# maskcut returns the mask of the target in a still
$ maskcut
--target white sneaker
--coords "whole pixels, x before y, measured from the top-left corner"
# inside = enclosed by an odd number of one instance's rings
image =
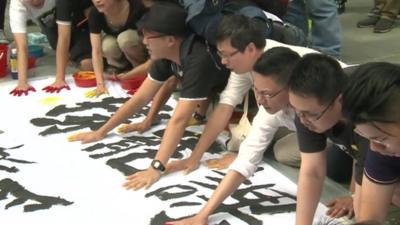
[[[9,42],[6,37],[4,32],[5,31],[0,29],[0,43],[9,43]]]

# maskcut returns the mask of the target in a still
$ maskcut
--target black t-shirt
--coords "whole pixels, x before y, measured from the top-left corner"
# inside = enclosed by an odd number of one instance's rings
[[[175,63],[169,60],[163,59],[155,61],[149,72],[151,79],[162,82],[166,81],[169,77],[174,75],[178,77],[182,84],[182,88],[180,98],[183,99],[187,99],[200,100],[205,99],[213,93],[222,91],[226,85],[230,72],[220,63],[221,61],[219,57],[206,45],[203,39],[196,37],[191,44],[191,46],[187,55],[182,61],[182,66],[179,66]],[[186,43],[185,42],[191,41],[190,38],[187,38],[181,46],[181,59],[182,57],[182,48]]]
[[[368,140],[360,136],[354,132],[354,125],[350,123],[339,122],[330,129],[323,133],[317,133],[310,130],[301,123],[298,117],[296,117],[295,122],[300,150],[305,153],[311,153],[320,152],[326,149],[327,141],[327,137],[336,145],[342,150],[344,151],[354,159],[357,160],[356,169],[356,183],[361,184],[362,179],[364,162],[366,153],[369,148],[369,144]]]
[[[102,30],[107,34],[116,36],[122,32],[131,29],[137,30],[136,24],[145,13],[146,9],[143,4],[141,0],[128,0],[129,4],[129,14],[125,25],[120,28],[116,29],[111,28],[107,23],[106,19],[104,14],[100,12],[94,7],[91,9],[89,17],[89,28],[91,33],[99,34]]]
[[[370,150],[367,154],[365,162],[365,174],[372,182],[380,184],[387,185],[396,183],[400,181],[400,157],[382,155],[382,154]]]
[[[78,28],[79,23],[85,19],[84,11],[93,5],[91,0],[57,0],[56,3],[56,18],[58,23],[62,23],[71,24],[73,28],[73,29],[80,28],[86,28],[88,27],[87,23],[82,23]]]

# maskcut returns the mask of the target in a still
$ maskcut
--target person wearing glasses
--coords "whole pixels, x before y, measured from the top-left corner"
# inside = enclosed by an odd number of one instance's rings
[[[336,60],[328,56],[320,54],[308,54],[302,58],[293,70],[293,74],[288,84],[289,92],[289,101],[296,114],[295,122],[299,146],[301,153],[301,163],[299,175],[297,199],[296,220],[296,225],[311,225],[313,221],[314,215],[321,195],[324,179],[326,175],[327,153],[326,149],[327,145],[327,139],[351,156],[355,161],[355,166],[353,175],[356,182],[354,200],[350,197],[344,198],[340,206],[335,209],[348,216],[358,215],[359,200],[362,175],[363,164],[365,153],[368,149],[368,140],[355,133],[353,124],[346,122],[342,114],[342,90],[348,78],[344,71]],[[350,73],[353,67],[350,67],[346,73]]]
[[[231,166],[228,172],[214,192],[204,207],[194,216],[180,221],[168,222],[168,224],[181,225],[204,225],[208,224],[208,218],[226,198],[234,192],[240,185],[240,184],[253,175],[263,158],[263,154],[272,140],[279,127],[287,127],[290,131],[295,131],[294,118],[294,111],[290,108],[288,96],[287,83],[291,75],[293,68],[300,58],[298,53],[285,47],[275,47],[263,53],[255,63],[253,68],[254,78],[254,89],[258,104],[260,105],[259,110],[253,121],[253,125],[249,134],[240,146],[238,156]]]
[[[185,22],[187,14],[184,9],[174,3],[164,2],[156,2],[138,24],[138,29],[143,33],[143,41],[150,54],[151,58],[154,62],[151,67],[148,76],[133,97],[126,101],[111,118],[99,130],[73,135],[69,141],[79,141],[86,143],[100,140],[106,137],[111,130],[123,122],[130,116],[149,103],[169,78],[175,76],[180,80],[182,86],[179,99],[172,116],[163,135],[159,149],[153,160],[147,169],[127,177],[124,188],[136,190],[143,188],[148,188],[159,179],[165,170],[168,161],[176,149],[185,131],[187,125],[198,105],[207,100],[208,97],[224,89],[229,76],[229,71],[221,63],[215,51],[211,51],[202,38],[189,34]],[[182,47],[189,44],[187,55],[181,52]]]
[[[187,174],[195,170],[199,167],[200,161],[203,155],[208,149],[228,124],[235,107],[242,102],[247,92],[253,87],[254,79],[252,72],[253,65],[263,53],[274,47],[288,47],[301,55],[317,51],[307,48],[283,44],[272,40],[263,38],[263,34],[264,30],[253,20],[241,15],[230,15],[224,17],[219,26],[216,33],[216,38],[218,53],[221,57],[221,61],[231,72],[227,85],[220,96],[219,103],[210,117],[201,136],[192,153],[189,157],[182,160],[176,160],[169,163],[167,167],[171,171],[182,171]],[[278,161],[287,165],[294,166],[299,166],[300,157],[296,145],[295,135],[288,135],[280,140],[275,146],[274,153]],[[229,152],[218,159],[214,159],[207,162],[209,167],[221,169],[227,168],[236,157],[236,153]]]
[[[370,149],[367,153],[365,163],[363,183],[361,187],[361,197],[359,213],[356,220],[360,221],[375,220],[383,224],[388,212],[391,201],[395,206],[400,207],[400,109],[399,105],[400,99],[400,66],[394,64],[383,62],[365,63],[359,67],[350,78],[343,92],[343,113],[347,119],[355,123],[355,132],[369,140]]]

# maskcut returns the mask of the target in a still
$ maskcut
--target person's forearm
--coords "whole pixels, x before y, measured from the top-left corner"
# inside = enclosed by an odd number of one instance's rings
[[[17,43],[17,63],[18,79],[18,83],[20,84],[24,84],[28,82],[28,48],[27,44],[22,43],[20,44]]]
[[[131,70],[129,71],[122,77],[119,79],[131,79],[137,76],[142,75],[146,75],[148,72],[151,65],[153,61],[149,59],[146,62],[135,67]]]
[[[160,147],[154,159],[160,160],[163,165],[167,165],[168,160],[175,151],[182,137],[188,122],[197,106],[201,101],[191,101],[179,100],[174,112],[171,118],[168,123],[164,133]]]
[[[102,136],[106,136],[108,132],[112,130],[114,128],[119,125],[133,114],[138,111],[144,106],[151,100],[151,96],[149,95],[143,95],[141,94],[147,90],[140,90],[136,93],[134,99],[133,97],[131,98],[120,107],[116,112],[98,131]]]
[[[175,77],[171,77],[165,82],[164,83],[155,96],[152,101],[150,109],[147,115],[146,116],[145,120],[150,122],[153,123],[153,122],[157,116],[160,110],[165,104],[168,100],[175,89],[178,82],[179,81]]]
[[[61,36],[63,37],[59,37],[57,44],[56,55],[56,80],[60,81],[64,81],[65,79],[65,69],[66,69],[69,58],[69,50],[70,40],[69,36]]]
[[[95,74],[96,78],[97,85],[104,85],[104,79],[103,75],[104,67],[103,63],[102,54],[100,50],[97,50],[93,49],[92,52],[92,60]]]
[[[308,174],[300,169],[297,198],[296,217],[296,225],[310,225],[312,224],[315,212],[318,205],[322,190],[323,183],[324,179],[324,176],[320,176],[316,174]]]
[[[223,179],[206,204],[201,210],[198,214],[200,216],[204,218],[208,218],[224,200],[234,192],[246,178],[239,173],[231,169]]]
[[[219,134],[223,131],[229,122],[234,109],[233,106],[225,104],[218,104],[217,108],[214,111],[208,121],[199,141],[196,146],[192,153],[191,157],[194,157],[200,160],[202,156],[208,149],[216,139]]]

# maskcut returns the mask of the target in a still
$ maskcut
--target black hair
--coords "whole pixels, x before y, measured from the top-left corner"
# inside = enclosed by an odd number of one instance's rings
[[[286,47],[274,47],[263,53],[253,66],[253,70],[263,76],[270,77],[277,83],[282,86],[286,86],[292,73],[293,68],[300,59],[300,55],[292,50]]]
[[[263,49],[266,43],[265,38],[265,30],[266,28],[263,22],[253,19],[247,17],[242,15],[226,15],[220,23],[216,32],[216,42],[220,42],[225,40],[230,39],[231,45],[235,48],[242,52],[244,51],[248,44],[253,43],[259,49]]]
[[[292,75],[288,83],[289,90],[295,94],[306,97],[315,97],[321,105],[325,105],[330,103],[341,93],[347,78],[338,62],[333,58],[326,55],[315,53],[305,54],[299,61],[293,70]]]
[[[400,66],[385,62],[373,62],[361,65],[349,78],[343,93],[343,108],[342,108],[344,116],[355,123],[376,122],[392,123],[396,122],[400,122]]]

